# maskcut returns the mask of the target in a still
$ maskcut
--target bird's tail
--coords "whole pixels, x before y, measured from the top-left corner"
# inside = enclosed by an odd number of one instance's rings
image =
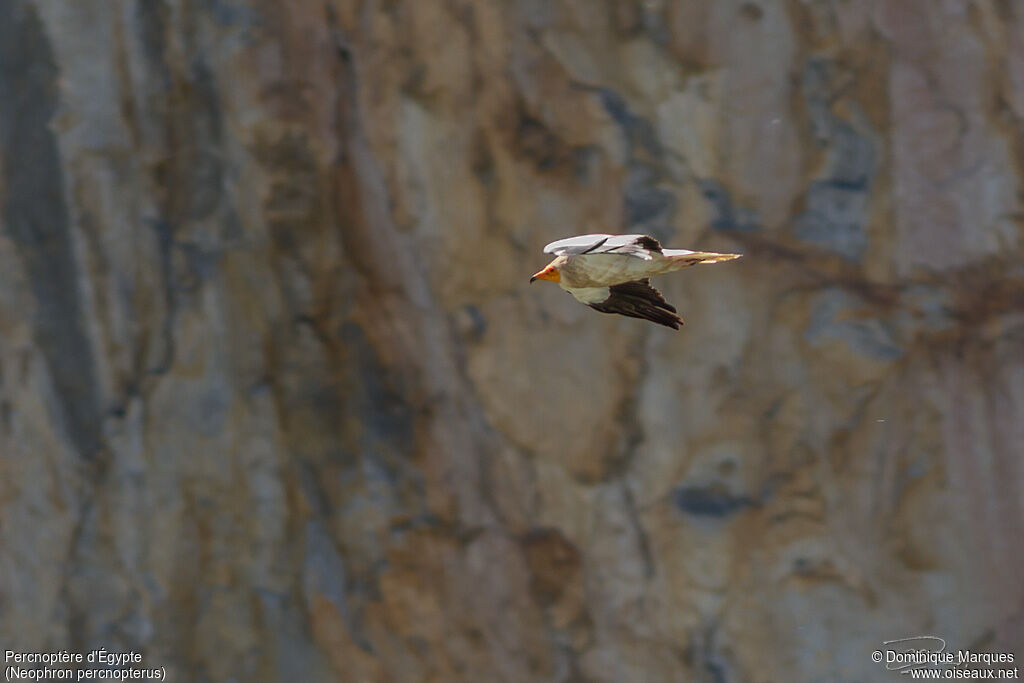
[[[706,264],[717,263],[731,260],[742,257],[742,254],[703,252],[698,252],[681,249],[663,249],[662,253],[673,265],[672,271],[698,264]]]

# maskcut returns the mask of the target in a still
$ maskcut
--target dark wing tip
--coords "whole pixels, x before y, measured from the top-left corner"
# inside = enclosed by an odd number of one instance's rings
[[[662,247],[657,239],[646,235],[642,235],[635,240],[635,244],[636,244],[646,249],[654,251],[661,251]]]
[[[646,279],[633,281],[610,287],[610,295],[605,301],[588,305],[600,312],[627,316],[646,320],[678,330],[684,321],[677,313],[675,307],[668,303],[657,289],[653,288]]]

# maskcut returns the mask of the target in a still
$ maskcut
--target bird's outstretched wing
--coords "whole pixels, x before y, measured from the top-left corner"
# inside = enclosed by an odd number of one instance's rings
[[[562,255],[575,256],[590,254],[616,254],[636,257],[646,260],[652,260],[651,252],[661,252],[661,245],[655,238],[645,235],[636,234],[628,235],[589,234],[564,239],[553,242],[545,246],[543,251],[558,256]]]
[[[603,313],[616,314],[643,319],[675,329],[685,322],[676,312],[676,308],[667,302],[659,291],[651,286],[648,279],[644,278],[609,287],[609,296],[605,301],[587,304],[592,308]]]

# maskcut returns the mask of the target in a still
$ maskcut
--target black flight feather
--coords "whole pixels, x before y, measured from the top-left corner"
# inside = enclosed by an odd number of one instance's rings
[[[659,291],[651,286],[648,278],[624,283],[609,287],[609,297],[602,302],[589,304],[591,308],[603,313],[616,314],[642,319],[676,329],[683,323],[683,319],[676,314],[676,308],[667,302]]]

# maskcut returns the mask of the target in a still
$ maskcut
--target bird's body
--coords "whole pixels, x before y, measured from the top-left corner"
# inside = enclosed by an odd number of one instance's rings
[[[650,286],[649,277],[677,270],[701,263],[714,263],[739,258],[740,254],[726,254],[662,248],[656,239],[645,235],[620,235],[592,234],[558,240],[547,245],[543,250],[557,257],[546,267],[531,278],[555,281],[579,301],[601,312],[618,314],[645,319],[676,329],[683,321],[657,290]]]

